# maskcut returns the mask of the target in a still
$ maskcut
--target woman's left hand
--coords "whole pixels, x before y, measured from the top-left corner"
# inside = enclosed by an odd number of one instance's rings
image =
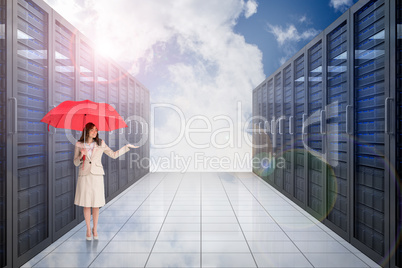
[[[136,146],[131,144],[127,144],[127,147],[132,148],[139,148],[139,146]]]

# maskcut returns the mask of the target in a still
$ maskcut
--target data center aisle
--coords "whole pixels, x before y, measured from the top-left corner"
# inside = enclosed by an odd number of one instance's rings
[[[284,197],[269,185],[252,173],[150,173],[102,208],[99,223],[99,241],[86,241],[84,222],[79,225],[28,262],[22,267],[243,267],[379,267],[367,257]]]

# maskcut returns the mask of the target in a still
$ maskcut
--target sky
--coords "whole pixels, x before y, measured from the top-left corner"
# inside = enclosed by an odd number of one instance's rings
[[[85,35],[92,40],[98,53],[113,60],[126,69],[150,90],[151,104],[150,140],[151,144],[151,171],[251,171],[252,149],[252,137],[247,131],[252,115],[252,90],[263,81],[358,0],[146,0],[44,0],[54,9]]]

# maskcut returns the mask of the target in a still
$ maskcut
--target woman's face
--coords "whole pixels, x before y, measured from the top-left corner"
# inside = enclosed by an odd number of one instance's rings
[[[89,130],[89,137],[92,138],[96,138],[98,131],[99,130],[95,127],[93,127],[93,128]]]

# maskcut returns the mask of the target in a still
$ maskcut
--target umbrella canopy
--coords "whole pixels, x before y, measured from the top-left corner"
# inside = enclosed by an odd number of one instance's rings
[[[61,128],[82,131],[87,123],[91,122],[94,123],[99,131],[110,131],[121,128],[127,127],[127,125],[123,119],[113,107],[106,103],[99,103],[88,100],[82,101],[65,101],[61,103],[56,107],[49,111],[41,120],[41,122],[48,123],[48,130],[50,125],[56,128]]]

